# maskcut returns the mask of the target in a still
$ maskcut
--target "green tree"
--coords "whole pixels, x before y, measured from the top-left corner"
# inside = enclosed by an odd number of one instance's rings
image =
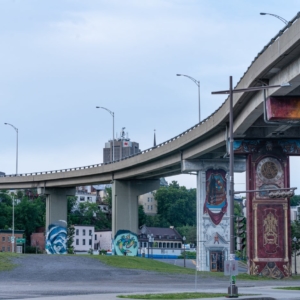
[[[139,227],[145,224],[148,226],[147,223],[147,216],[144,211],[144,209],[142,205],[139,205],[138,212]]]
[[[43,198],[39,197],[34,200],[30,200],[24,195],[20,202],[15,204],[15,230],[25,230],[26,240],[30,242],[30,235],[35,231],[37,227],[45,227],[45,202]]]
[[[300,220],[296,220],[292,222],[291,227],[291,232],[292,246],[292,250],[294,254],[295,252],[297,256],[300,256]]]
[[[158,213],[161,227],[166,227],[171,225],[177,227],[188,225],[192,226],[196,224],[196,189],[187,189],[183,186],[179,186],[179,185],[176,181],[172,181],[167,187],[161,187],[155,192],[154,196],[157,201],[158,209]]]
[[[290,198],[290,205],[293,206],[299,206],[300,204],[300,195],[294,195],[294,196]]]

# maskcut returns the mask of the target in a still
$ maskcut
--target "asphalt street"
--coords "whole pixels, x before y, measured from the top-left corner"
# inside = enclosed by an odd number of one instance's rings
[[[104,300],[119,299],[116,295],[131,293],[151,293],[184,292],[198,291],[201,292],[227,292],[229,278],[225,277],[218,278],[198,275],[196,280],[195,275],[175,274],[166,274],[139,270],[125,269],[110,267],[91,257],[81,256],[46,255],[23,255],[13,260],[18,266],[12,270],[0,272],[0,299],[29,299],[50,300],[54,299],[59,300],[92,300],[90,299]],[[271,299],[300,299],[300,293],[296,291],[273,290],[272,286],[300,286],[299,281],[287,280],[271,280],[269,281],[239,281],[237,284],[240,293],[257,294],[272,297]],[[248,297],[240,297],[240,299],[251,299]],[[257,296],[260,299],[268,299]]]

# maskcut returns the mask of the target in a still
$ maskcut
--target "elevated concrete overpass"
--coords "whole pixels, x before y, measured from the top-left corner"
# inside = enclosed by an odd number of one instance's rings
[[[0,178],[0,189],[36,188],[47,196],[46,227],[51,229],[59,220],[67,220],[67,206],[66,195],[75,194],[74,186],[113,182],[112,197],[112,226],[113,234],[122,229],[137,233],[138,229],[138,196],[159,187],[159,178],[190,171],[194,168],[186,168],[188,162],[203,162],[195,170],[197,174],[197,221],[202,223],[198,227],[198,241],[206,239],[205,243],[199,245],[197,257],[203,262],[197,262],[197,269],[205,270],[211,254],[216,254],[227,247],[229,222],[228,210],[230,205],[227,201],[229,188],[225,178],[228,171],[226,142],[228,140],[229,102],[227,98],[222,105],[209,117],[175,137],[167,141],[133,156],[111,163],[61,170],[4,176]],[[268,201],[266,194],[252,193],[246,208],[251,214],[247,221],[247,233],[249,241],[248,257],[251,262],[251,273],[262,272],[266,269],[282,276],[289,276],[291,257],[288,203],[287,198]],[[237,89],[266,85],[278,85],[289,81],[290,87],[271,89],[266,92],[268,96],[287,96],[300,95],[300,14],[284,27],[257,55],[236,86]],[[234,138],[247,140],[268,139],[274,141],[300,139],[300,125],[298,121],[287,123],[265,122],[263,113],[265,96],[263,91],[234,94],[233,102],[234,118]],[[247,158],[247,176],[252,179],[246,185],[254,190],[270,186],[284,188],[289,187],[289,171],[288,154],[276,149],[272,152],[272,148],[264,146],[263,153],[257,148],[257,154],[251,154],[240,151],[240,157]],[[222,204],[208,203],[208,178],[212,173],[221,183],[220,188],[223,192]],[[261,239],[262,231],[257,231],[264,226],[260,223],[263,219],[267,222],[272,219],[278,233],[275,238],[270,231],[266,239],[269,252],[278,256],[273,260],[257,246],[265,243]],[[266,178],[261,174],[258,178],[256,170],[261,170],[263,165],[273,168],[274,177]],[[269,219],[265,219],[263,212],[268,212]],[[216,87],[216,89],[226,89],[226,87]],[[221,207],[218,212],[216,206]],[[285,237],[278,240],[278,236]],[[202,254],[207,256],[199,258]],[[215,206],[211,211],[211,206]]]
[[[222,158],[226,153],[226,141],[229,118],[228,98],[224,103],[211,115],[198,124],[175,137],[152,148],[145,150],[138,154],[113,163],[103,164],[96,164],[91,166],[51,171],[11,175],[0,177],[0,189],[28,188],[39,187],[67,187],[100,183],[108,183],[114,180],[136,180],[153,179],[180,174],[182,160],[195,159],[205,159]],[[262,82],[271,85],[280,84],[284,82],[290,82],[292,86],[288,88],[281,88],[269,90],[267,95],[298,95],[300,91],[300,23],[299,14],[271,40],[255,58],[238,83],[235,88],[245,88],[262,85]],[[290,138],[299,137],[300,126],[294,126],[278,124],[266,124],[263,120],[263,104],[264,100],[263,91],[248,93],[234,94],[234,138],[286,137]],[[219,90],[223,87],[215,87]]]

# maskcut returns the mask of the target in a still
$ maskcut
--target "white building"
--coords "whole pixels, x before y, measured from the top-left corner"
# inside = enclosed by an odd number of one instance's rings
[[[98,230],[96,230],[94,236],[94,250],[107,250],[105,251],[111,250],[112,246],[112,231]]]
[[[73,246],[74,248],[74,252],[78,254],[79,253],[86,254],[88,253],[90,249],[94,250],[95,231],[94,226],[90,225],[74,225],[75,231]]]
[[[291,205],[290,210],[291,221],[300,220],[300,206],[292,206]]]

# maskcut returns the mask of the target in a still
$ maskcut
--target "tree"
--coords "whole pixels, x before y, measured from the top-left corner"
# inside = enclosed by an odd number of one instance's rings
[[[293,206],[299,206],[300,204],[300,195],[294,195],[294,196],[290,198],[290,205]]]
[[[291,227],[291,231],[292,247],[292,251],[297,255],[295,256],[300,256],[300,220],[296,220],[292,222]]]
[[[158,214],[160,221],[160,226],[163,227],[173,226],[178,227],[186,225],[190,225],[191,226],[196,225],[196,189],[187,189],[183,186],[179,186],[179,185],[176,181],[172,181],[167,187],[161,187],[155,192],[154,196],[157,201],[158,209]]]

